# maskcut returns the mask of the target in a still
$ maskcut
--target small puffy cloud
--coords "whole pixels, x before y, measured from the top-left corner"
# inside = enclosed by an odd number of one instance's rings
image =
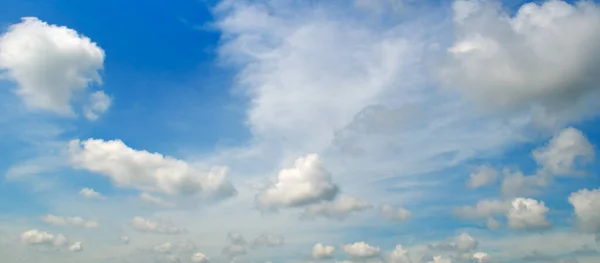
[[[339,191],[338,187],[333,182],[330,174],[323,165],[317,154],[311,154],[296,159],[293,167],[281,170],[277,176],[277,180],[273,184],[257,194],[256,199],[258,206],[264,209],[275,209],[281,207],[295,207],[309,205],[324,201],[333,200],[337,195]]]
[[[81,35],[74,30],[66,27],[49,24],[34,17],[24,17],[21,22],[10,26],[7,32],[0,36],[0,71],[3,71],[6,77],[18,85],[16,93],[25,103],[29,108],[49,111],[65,116],[74,115],[71,104],[73,97],[78,94],[86,91],[87,87],[93,83],[101,83],[101,77],[99,73],[102,69],[105,55],[104,51],[87,37]]]
[[[206,263],[210,262],[210,259],[204,254],[200,252],[195,252],[197,253],[192,254],[190,258],[190,261],[193,263]]]
[[[453,213],[457,216],[466,219],[487,218],[499,215],[503,215],[507,213],[511,206],[510,202],[501,200],[479,200],[475,206],[464,206],[454,209]]]
[[[516,198],[511,202],[511,207],[507,214],[508,222],[508,226],[514,229],[524,230],[537,229],[543,229],[551,227],[550,222],[546,218],[546,214],[549,210],[543,201],[539,201],[529,198]]]
[[[246,254],[248,251],[247,244],[248,244],[246,240],[240,233],[236,232],[229,232],[227,238],[228,244],[222,249],[221,253],[226,256],[233,259],[240,255]]]
[[[512,172],[508,169],[503,169],[504,177],[501,186],[501,192],[503,196],[508,197],[514,197],[526,195],[531,195],[539,193],[539,189],[547,186],[548,182],[547,178],[542,176],[536,175],[525,176],[521,171]]]
[[[436,256],[434,256],[431,261],[427,262],[430,263],[452,263],[452,259],[448,257],[440,255]]]
[[[340,196],[332,201],[328,201],[317,204],[312,205],[305,208],[300,217],[304,219],[310,220],[319,217],[338,220],[344,220],[353,213],[363,211],[372,207],[365,201],[360,199],[348,196]]]
[[[172,252],[174,247],[171,243],[167,242],[160,244],[153,247],[152,250],[159,253],[170,253]]]
[[[131,222],[131,226],[135,229],[142,232],[148,232],[162,234],[180,234],[185,232],[185,230],[174,225],[170,222],[161,222],[152,220],[137,216],[137,217],[132,218]]]
[[[570,175],[580,173],[575,170],[578,163],[582,164],[593,160],[594,156],[594,147],[587,139],[582,132],[574,128],[570,127],[564,129],[551,139],[547,145],[533,151],[533,156],[537,163],[541,166],[542,172],[552,175]]]
[[[90,95],[90,105],[85,108],[84,112],[84,116],[89,120],[97,120],[100,115],[107,111],[111,104],[111,98],[102,91],[96,91]]]
[[[490,257],[489,256],[487,253],[481,252],[477,252],[473,254],[472,257],[475,261],[477,263],[484,263],[489,262]]]
[[[481,187],[490,185],[496,182],[499,176],[498,170],[492,167],[485,165],[483,165],[476,168],[470,175],[469,180],[467,183],[468,187],[473,189]]]
[[[404,221],[410,219],[412,215],[411,212],[403,208],[399,207],[395,207],[388,204],[385,204],[381,206],[380,211],[381,215],[386,219],[392,221],[397,221],[399,222]]]
[[[473,250],[477,248],[480,242],[474,238],[467,233],[461,233],[460,235],[456,236],[449,240],[442,242],[430,245],[429,247],[433,249],[446,250],[455,250],[459,252],[468,252]]]
[[[119,140],[106,141],[99,139],[89,139],[84,141],[72,140],[69,144],[69,153],[73,166],[106,176],[112,180],[119,187],[135,188],[139,190],[170,195],[194,195],[202,193],[212,196],[225,197],[234,195],[237,190],[226,180],[227,174],[227,168],[214,168],[208,173],[201,172],[192,167],[187,162],[157,153],[152,153],[142,150],[136,150],[129,147]]]
[[[68,242],[67,238],[61,234],[55,235],[36,229],[32,229],[21,233],[20,238],[21,242],[32,245],[43,245],[60,246],[65,246]]]
[[[262,234],[253,241],[253,246],[256,247],[266,246],[269,247],[282,245],[284,242],[284,238],[280,236],[273,235],[267,234]]]
[[[120,239],[124,244],[129,244],[130,240],[130,237],[128,236],[121,236]]]
[[[594,233],[600,233],[600,188],[592,190],[584,189],[578,191],[571,194],[568,199],[569,203],[573,206],[575,215],[577,219],[578,226],[583,230],[588,231]],[[600,235],[596,235],[596,241],[600,241]]]
[[[448,50],[447,62],[442,66],[439,75],[440,79],[446,86],[456,89],[477,100],[483,106],[496,109],[527,109],[537,114],[539,118],[535,120],[541,124],[553,125],[571,120],[576,120],[597,110],[597,98],[600,79],[600,47],[594,44],[600,39],[600,8],[591,1],[584,1],[571,4],[564,1],[546,1],[542,4],[528,3],[521,6],[514,16],[502,10],[500,5],[492,1],[478,1],[461,0],[453,2],[455,34],[455,43]]]
[[[139,196],[140,200],[153,205],[167,207],[172,207],[174,204],[171,203],[166,201],[159,197],[157,197],[145,192],[142,192]]]
[[[72,244],[68,247],[69,251],[74,252],[79,252],[83,251],[83,247],[84,249],[82,242],[76,242]]]
[[[333,258],[334,256],[335,251],[335,247],[321,244],[322,243],[318,243],[313,246],[311,254],[313,258],[318,259]]]
[[[388,263],[412,263],[412,262],[408,256],[408,252],[401,245],[397,245],[393,251],[388,255]]]
[[[105,199],[105,197],[103,195],[91,188],[82,188],[79,193],[82,196],[89,199]]]
[[[80,217],[64,217],[52,215],[51,214],[43,217],[42,216],[42,221],[46,222],[47,223],[59,226],[73,226],[85,228],[97,228],[99,224],[95,221],[91,220],[86,220]]]
[[[374,247],[364,242],[356,242],[356,243],[344,245],[342,246],[342,250],[347,253],[350,257],[357,259],[363,259],[370,258],[378,256],[380,252],[380,248],[378,247]]]

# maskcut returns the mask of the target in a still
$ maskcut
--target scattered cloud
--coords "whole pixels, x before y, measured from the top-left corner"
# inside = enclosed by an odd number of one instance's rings
[[[335,249],[335,247],[333,246],[324,245],[320,243],[318,243],[313,246],[311,254],[313,258],[318,259],[323,259],[330,258],[334,257]]]
[[[591,190],[583,189],[578,191],[571,194],[568,199],[569,203],[573,206],[575,215],[577,219],[578,226],[582,229],[594,233],[600,233],[600,189],[595,189]]]
[[[411,212],[403,208],[399,207],[395,207],[388,204],[385,204],[380,207],[380,212],[385,219],[393,221],[397,221],[399,222],[407,220],[411,218],[412,216]]]
[[[172,223],[168,221],[156,221],[137,216],[131,219],[131,226],[135,229],[142,232],[148,232],[160,234],[180,234],[185,232],[185,230],[176,226]]]
[[[490,185],[496,182],[496,181],[499,176],[499,171],[494,168],[486,165],[482,165],[477,167],[474,172],[471,173],[467,185],[468,187],[473,189],[482,187]]]
[[[516,198],[511,202],[511,207],[507,214],[508,222],[508,226],[515,229],[524,230],[546,229],[550,227],[551,223],[547,220],[546,215],[549,211],[544,202],[529,198]]]
[[[82,188],[79,193],[81,195],[86,198],[91,199],[105,199],[105,197],[103,195],[91,188]]]
[[[344,245],[342,246],[342,250],[347,253],[350,257],[357,259],[361,259],[372,258],[380,255],[380,249],[381,248],[372,246],[364,242],[356,242],[356,243]]]
[[[42,216],[42,221],[46,222],[47,223],[59,226],[73,226],[85,228],[97,228],[99,225],[97,221],[91,220],[86,220],[80,217],[74,216],[76,217],[66,217],[56,216],[50,214],[43,217]]]
[[[371,208],[371,205],[365,201],[351,196],[340,195],[339,197],[332,201],[327,201],[306,207],[300,216],[300,218],[310,220],[320,217],[329,219],[342,220],[348,218],[351,214],[365,210]]]

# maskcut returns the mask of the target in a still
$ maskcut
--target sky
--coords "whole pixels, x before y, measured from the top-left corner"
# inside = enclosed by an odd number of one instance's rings
[[[4,0],[0,4],[0,260],[11,263],[268,263],[591,263],[600,261],[600,163],[596,157],[600,134],[600,1],[432,0],[224,0],[128,1]]]

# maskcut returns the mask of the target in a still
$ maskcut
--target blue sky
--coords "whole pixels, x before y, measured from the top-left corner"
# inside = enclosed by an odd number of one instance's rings
[[[600,38],[600,5],[594,1],[510,1],[476,0],[436,1],[396,0],[316,1],[275,0],[169,1],[122,2],[4,0],[0,5],[0,135],[2,179],[0,185],[0,254],[9,262],[342,262],[421,263],[476,262],[597,262],[600,258],[600,180],[596,149],[600,142],[599,116],[600,50],[594,43]]]

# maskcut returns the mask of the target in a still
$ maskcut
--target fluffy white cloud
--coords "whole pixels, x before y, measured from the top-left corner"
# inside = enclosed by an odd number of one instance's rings
[[[411,212],[403,208],[399,207],[395,207],[388,204],[385,204],[381,206],[380,211],[383,217],[389,220],[394,221],[399,221],[397,222],[404,221],[410,219],[412,215]]]
[[[580,228],[586,231],[597,233],[600,233],[600,188],[591,190],[585,189],[580,190],[571,194],[568,199],[569,203],[574,207],[574,214],[576,215],[578,224]],[[600,240],[600,235],[597,235],[595,239]]]
[[[320,217],[331,219],[340,220],[344,220],[352,214],[358,212],[371,208],[371,205],[365,201],[354,197],[343,195],[341,195],[333,201],[328,201],[316,204],[306,207],[300,216],[303,219],[307,219],[311,220]]]
[[[84,111],[84,115],[87,119],[92,120],[96,120],[102,114],[107,111],[111,104],[111,98],[102,91],[96,91],[90,95],[90,105],[86,107]]]
[[[264,246],[278,246],[283,244],[284,242],[284,238],[280,236],[273,235],[267,234],[261,234],[259,237],[255,238],[253,242],[253,246],[257,247]]]
[[[393,251],[388,255],[388,263],[412,263],[408,255],[408,251],[404,249],[401,245],[397,245]]]
[[[449,250],[455,250],[459,252],[468,252],[473,250],[477,248],[480,242],[474,238],[467,233],[461,233],[460,235],[456,236],[449,240],[430,245],[429,247],[434,249]]]
[[[487,218],[499,215],[503,215],[507,213],[511,206],[510,201],[498,200],[479,200],[475,206],[464,206],[454,209],[454,214],[462,218],[468,219]]]
[[[174,225],[170,222],[165,221],[161,222],[148,219],[139,216],[132,218],[131,222],[131,226],[135,229],[142,232],[149,232],[161,234],[180,234],[185,232],[185,230]]]
[[[537,163],[541,166],[542,172],[552,175],[570,175],[579,173],[575,169],[577,164],[591,161],[594,157],[594,148],[582,132],[574,128],[570,127],[564,129],[551,139],[547,145],[533,151],[533,156]]]
[[[483,165],[476,168],[470,175],[469,180],[467,183],[468,187],[473,189],[489,185],[495,183],[499,175],[498,170],[492,167],[485,165]]]
[[[167,242],[160,244],[153,247],[152,250],[159,253],[171,253],[174,247],[171,243]]]
[[[370,258],[378,256],[380,252],[380,248],[372,246],[364,242],[355,242],[357,243],[343,245],[342,250],[347,253],[350,257],[358,259],[363,259]]]
[[[543,229],[548,228],[552,225],[550,223],[546,218],[546,214],[549,210],[543,201],[539,201],[529,198],[515,198],[512,202],[511,207],[507,214],[508,222],[508,226],[515,229],[525,230],[532,229]]]
[[[513,197],[531,195],[539,193],[539,189],[548,186],[548,178],[537,174],[525,176],[521,171],[517,171],[513,172],[508,169],[503,169],[504,177],[502,181],[501,188],[501,192],[503,196],[508,197]]]
[[[61,226],[73,226],[87,228],[96,228],[99,226],[98,225],[97,221],[90,220],[86,220],[80,217],[65,217],[57,216],[49,214],[43,217],[42,218],[42,222],[43,221],[50,224]]]
[[[334,257],[335,249],[335,247],[321,244],[322,243],[318,243],[313,246],[311,254],[313,258],[318,259],[330,258]]]
[[[101,78],[99,72],[103,67],[105,52],[88,38],[67,27],[48,24],[34,17],[24,17],[20,23],[11,25],[6,33],[0,37],[0,70],[4,70],[7,77],[15,82],[18,86],[16,92],[30,108],[50,111],[63,115],[74,115],[71,104],[74,95],[85,91],[88,86],[93,83],[101,83]]]
[[[72,244],[71,244],[68,249],[72,252],[79,252],[83,251],[84,247],[82,242],[76,242]]]
[[[103,195],[91,188],[82,188],[79,193],[81,195],[86,198],[91,199],[105,199],[105,197]]]
[[[430,263],[452,263],[452,259],[448,257],[440,255],[436,256],[434,256],[431,261],[427,262]]]
[[[310,154],[306,156],[297,158],[294,163],[293,167],[281,170],[278,174],[276,182],[256,195],[256,201],[260,208],[271,209],[281,207],[288,207],[303,206],[334,199],[338,193],[338,188],[333,182],[330,174],[323,165],[317,154]]]
[[[473,254],[472,257],[477,263],[484,263],[489,262],[490,258],[490,257],[487,253],[481,252],[477,252]]]
[[[21,242],[32,245],[43,245],[62,246],[66,245],[68,242],[67,238],[61,234],[55,235],[36,229],[32,229],[21,233],[20,238]]]
[[[84,169],[107,176],[119,187],[126,187],[138,189],[144,191],[161,193],[171,195],[193,195],[204,193],[211,196],[228,197],[234,195],[236,191],[232,184],[226,180],[227,168],[214,168],[208,173],[200,172],[184,161],[160,154],[130,148],[119,140],[106,141],[98,139],[89,139],[85,141],[73,140],[69,143],[69,154],[74,167]]]
[[[500,9],[500,5],[491,2],[470,0],[454,1],[454,22],[456,34],[455,44],[448,50],[448,61],[440,71],[440,79],[447,85],[460,90],[466,94],[479,100],[487,107],[527,108],[537,111],[539,124],[555,125],[568,120],[577,119],[588,113],[593,113],[598,107],[592,101],[597,100],[600,65],[600,47],[594,44],[600,39],[600,10],[594,2],[584,1],[574,4],[553,0],[541,4],[529,3],[522,5],[513,17]]]
[[[204,254],[200,252],[195,252],[197,253],[192,254],[190,258],[190,261],[193,263],[206,263],[210,262],[210,259]]]

